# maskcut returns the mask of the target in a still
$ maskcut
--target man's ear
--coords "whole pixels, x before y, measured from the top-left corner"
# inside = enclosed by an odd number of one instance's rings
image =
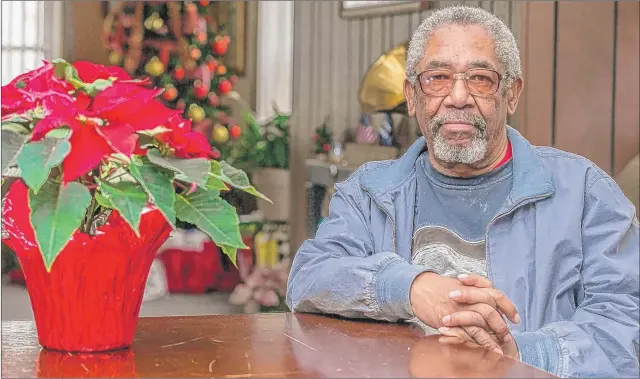
[[[415,94],[414,89],[410,82],[406,79],[405,78],[403,90],[407,103],[407,107],[408,115],[412,117],[415,116]]]
[[[522,78],[518,78],[512,85],[510,89],[507,92],[507,98],[508,114],[512,115],[516,112],[518,102],[523,89],[524,83]]]

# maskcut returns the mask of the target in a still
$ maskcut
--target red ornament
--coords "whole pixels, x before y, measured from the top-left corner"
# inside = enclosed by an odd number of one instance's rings
[[[241,133],[241,129],[240,126],[237,125],[233,125],[230,129],[230,135],[232,139],[236,139],[240,137]]]
[[[209,3],[209,1],[207,0],[201,0],[200,3],[201,6],[206,7]]]
[[[226,53],[228,46],[228,42],[223,39],[222,39],[215,41],[213,45],[213,49],[218,55],[222,55]]]
[[[221,156],[220,151],[218,149],[214,148],[213,147],[211,155],[213,159],[219,159]]]
[[[207,97],[208,92],[208,88],[203,84],[201,80],[196,80],[194,84],[194,93],[195,97],[199,99],[203,99]]]
[[[232,84],[236,84],[238,80],[238,77],[235,75],[231,75],[229,79]]]
[[[217,107],[219,103],[219,99],[217,95],[214,92],[210,92],[208,96],[209,102],[212,107]]]
[[[222,80],[219,84],[218,89],[220,93],[225,94],[229,93],[232,89],[232,83],[227,80]]]
[[[147,208],[142,215],[139,228],[140,237],[137,237],[127,222],[116,211],[112,212],[106,224],[100,227],[94,237],[77,230],[56,259],[51,272],[46,271],[31,222],[28,201],[28,187],[20,180],[16,180],[11,186],[2,211],[4,231],[9,235],[1,240],[17,255],[25,275],[27,289],[31,299],[39,343],[50,350],[94,352],[125,348],[131,345],[136,327],[147,277],[152,262],[159,248],[168,238],[171,228],[160,211]]]
[[[216,60],[209,60],[207,63],[207,67],[211,73],[215,72],[217,65],[215,61]]]
[[[170,84],[165,87],[165,91],[163,94],[163,98],[168,101],[172,101],[176,99],[178,94],[178,93],[177,89],[172,85]]]
[[[323,145],[323,149],[326,153],[327,152],[330,150],[330,146],[328,143]]]
[[[175,68],[174,75],[175,78],[180,81],[185,78],[185,72],[183,68],[179,66]]]
[[[186,104],[184,100],[183,99],[179,99],[176,105],[178,109],[183,110],[186,108]]]
[[[313,137],[314,141],[317,141],[319,138],[319,136],[316,132]]]

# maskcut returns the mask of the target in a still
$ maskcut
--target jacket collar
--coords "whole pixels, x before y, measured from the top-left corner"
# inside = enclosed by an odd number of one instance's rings
[[[531,144],[516,130],[511,127],[507,126],[507,135],[512,145],[513,157],[513,177],[512,190],[507,200],[506,206],[519,203],[527,199],[545,195],[551,195],[555,190],[549,175],[543,168]],[[415,174],[417,161],[426,147],[424,137],[420,137],[407,151],[403,156],[395,160],[371,167],[361,179],[362,186],[382,203],[386,203],[390,200],[387,197],[408,184]]]

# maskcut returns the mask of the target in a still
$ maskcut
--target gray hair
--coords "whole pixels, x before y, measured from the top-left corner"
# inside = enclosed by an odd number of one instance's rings
[[[410,84],[415,84],[417,74],[414,68],[423,57],[426,45],[436,29],[448,25],[475,25],[483,27],[488,33],[494,42],[496,54],[505,71],[503,78],[508,85],[521,76],[521,63],[517,43],[513,34],[505,23],[493,14],[481,8],[459,5],[438,9],[425,19],[414,32],[409,43],[406,62],[406,73]]]

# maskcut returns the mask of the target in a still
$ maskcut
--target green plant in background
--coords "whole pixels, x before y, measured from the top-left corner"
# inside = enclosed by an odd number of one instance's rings
[[[276,110],[276,115],[261,125],[251,113],[247,113],[245,117],[247,124],[240,137],[233,146],[228,160],[230,164],[245,170],[264,168],[289,169],[289,122],[290,116],[283,114]]]
[[[333,142],[333,135],[329,126],[329,117],[327,117],[322,124],[322,125],[316,128],[314,136],[314,148],[315,154],[327,154],[329,151]]]

